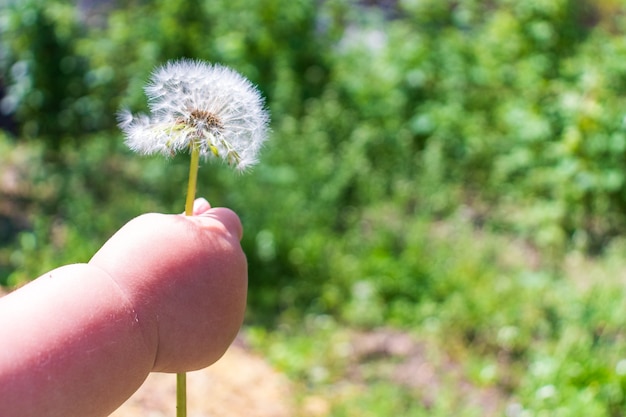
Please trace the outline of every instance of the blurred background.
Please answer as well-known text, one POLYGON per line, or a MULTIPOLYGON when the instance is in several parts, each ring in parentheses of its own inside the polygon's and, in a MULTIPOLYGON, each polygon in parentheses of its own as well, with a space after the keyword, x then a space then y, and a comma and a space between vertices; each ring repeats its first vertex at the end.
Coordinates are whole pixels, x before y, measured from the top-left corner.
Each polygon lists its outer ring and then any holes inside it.
POLYGON ((626 4, 620 0, 303 0, 123 1, 2 0, 0 14, 0 285, 12 289, 59 265, 85 261, 126 221, 146 211, 183 212, 189 156, 171 158, 134 156, 125 146, 114 115, 122 107, 144 112, 147 107, 142 88, 156 65, 184 56, 222 63, 242 73, 261 89, 272 117, 272 133, 256 168, 242 176, 219 164, 202 164, 197 192, 216 205, 230 206, 242 217, 250 275, 249 308, 243 333, 244 342, 294 383, 295 415, 354 416, 539 416, 626 416, 626 4))

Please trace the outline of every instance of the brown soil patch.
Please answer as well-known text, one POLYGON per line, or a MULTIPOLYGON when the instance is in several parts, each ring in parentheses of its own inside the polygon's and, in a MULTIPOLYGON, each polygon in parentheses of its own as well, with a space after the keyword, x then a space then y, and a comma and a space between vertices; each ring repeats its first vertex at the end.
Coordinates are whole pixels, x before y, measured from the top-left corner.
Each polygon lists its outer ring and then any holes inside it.
MULTIPOLYGON (((187 374, 188 417, 215 417, 219 416, 238 417, 289 417, 294 415, 294 406, 291 402, 291 389, 286 378, 271 368, 264 360, 235 343, 219 361, 209 368, 187 374)), ((175 415, 176 375, 152 373, 142 386, 129 400, 109 417, 171 417, 175 415)))

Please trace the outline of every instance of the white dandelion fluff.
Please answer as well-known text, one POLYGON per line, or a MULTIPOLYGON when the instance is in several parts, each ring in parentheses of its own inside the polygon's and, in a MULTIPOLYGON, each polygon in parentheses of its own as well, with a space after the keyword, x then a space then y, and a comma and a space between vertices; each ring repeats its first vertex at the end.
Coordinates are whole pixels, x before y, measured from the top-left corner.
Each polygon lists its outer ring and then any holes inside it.
POLYGON ((269 117, 260 93, 252 83, 235 71, 220 65, 185 59, 170 62, 154 71, 145 91, 149 99, 150 115, 134 115, 125 110, 118 114, 119 125, 126 136, 126 143, 132 150, 145 154, 161 153, 169 157, 179 151, 197 149, 201 156, 220 158, 238 169, 243 170, 256 162, 258 153, 267 135, 269 117))

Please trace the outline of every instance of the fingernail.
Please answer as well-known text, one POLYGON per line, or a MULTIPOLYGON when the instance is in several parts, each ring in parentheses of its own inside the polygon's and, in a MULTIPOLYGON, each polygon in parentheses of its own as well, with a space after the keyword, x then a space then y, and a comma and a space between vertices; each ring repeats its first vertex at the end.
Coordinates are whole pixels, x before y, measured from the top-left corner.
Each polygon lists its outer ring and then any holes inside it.
POLYGON ((197 198, 194 202, 193 214, 195 215, 199 215, 204 213, 210 209, 211 209, 211 205, 210 204, 205 198, 197 198))

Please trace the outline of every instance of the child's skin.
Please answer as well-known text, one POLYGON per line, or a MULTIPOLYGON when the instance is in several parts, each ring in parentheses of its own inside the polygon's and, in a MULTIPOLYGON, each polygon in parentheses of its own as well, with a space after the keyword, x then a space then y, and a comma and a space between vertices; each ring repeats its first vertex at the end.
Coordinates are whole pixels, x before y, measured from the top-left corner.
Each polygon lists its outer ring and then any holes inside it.
POLYGON ((243 320, 247 288, 247 265, 240 243, 242 228, 238 217, 228 209, 210 207, 206 200, 198 199, 194 208, 194 216, 147 214, 132 220, 121 229, 85 264, 68 265, 49 272, 18 290, 0 299, 0 417, 78 417, 107 416, 136 391, 150 372, 185 372, 206 367, 221 357, 234 338, 243 320))

